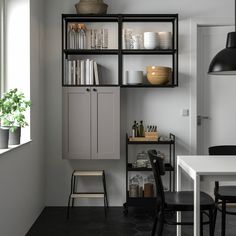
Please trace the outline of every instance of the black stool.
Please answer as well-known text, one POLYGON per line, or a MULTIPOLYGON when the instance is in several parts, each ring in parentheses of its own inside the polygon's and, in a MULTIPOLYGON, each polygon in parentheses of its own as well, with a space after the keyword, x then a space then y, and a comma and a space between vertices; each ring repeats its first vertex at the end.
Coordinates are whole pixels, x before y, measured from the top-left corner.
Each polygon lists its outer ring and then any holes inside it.
POLYGON ((98 171, 86 171, 74 170, 71 177, 71 188, 68 202, 67 213, 67 219, 69 219, 70 208, 71 199, 72 201, 72 205, 71 207, 74 207, 74 200, 77 198, 103 198, 104 200, 104 204, 105 216, 107 216, 107 212, 108 206, 109 208, 108 201, 106 187, 105 172, 104 170, 98 171), (76 188, 77 178, 78 177, 92 177, 90 176, 102 177, 103 189, 103 191, 101 192, 77 192, 76 188))

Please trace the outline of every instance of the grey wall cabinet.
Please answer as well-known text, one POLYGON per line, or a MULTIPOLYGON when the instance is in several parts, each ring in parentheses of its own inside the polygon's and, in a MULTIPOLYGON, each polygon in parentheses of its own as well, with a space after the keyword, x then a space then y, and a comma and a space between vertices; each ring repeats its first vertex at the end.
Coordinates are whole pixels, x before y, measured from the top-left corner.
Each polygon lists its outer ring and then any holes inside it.
POLYGON ((63 90, 63 158, 70 159, 120 159, 120 87, 64 87, 63 90))

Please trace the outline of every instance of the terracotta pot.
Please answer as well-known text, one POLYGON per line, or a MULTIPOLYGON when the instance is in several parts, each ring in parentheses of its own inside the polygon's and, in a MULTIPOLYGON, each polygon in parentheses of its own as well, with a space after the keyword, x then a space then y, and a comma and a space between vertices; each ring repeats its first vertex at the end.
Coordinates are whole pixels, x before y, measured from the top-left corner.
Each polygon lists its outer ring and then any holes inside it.
POLYGON ((76 7, 77 14, 106 14, 108 5, 102 2, 104 1, 101 0, 81 0, 79 3, 75 4, 75 9, 76 7))

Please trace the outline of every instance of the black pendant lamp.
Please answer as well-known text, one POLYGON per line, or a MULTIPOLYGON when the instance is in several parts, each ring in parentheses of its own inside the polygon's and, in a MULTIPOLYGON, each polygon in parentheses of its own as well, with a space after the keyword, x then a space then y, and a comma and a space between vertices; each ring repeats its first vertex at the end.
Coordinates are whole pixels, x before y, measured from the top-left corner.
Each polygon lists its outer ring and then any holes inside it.
MULTIPOLYGON (((212 60, 209 67, 208 74, 217 75, 236 75, 236 29, 235 30, 235 32, 229 32, 227 36, 226 48, 222 50, 218 53, 216 55, 212 60)), ((236 28, 236 6, 236 0, 235 1, 235 25, 236 28)))

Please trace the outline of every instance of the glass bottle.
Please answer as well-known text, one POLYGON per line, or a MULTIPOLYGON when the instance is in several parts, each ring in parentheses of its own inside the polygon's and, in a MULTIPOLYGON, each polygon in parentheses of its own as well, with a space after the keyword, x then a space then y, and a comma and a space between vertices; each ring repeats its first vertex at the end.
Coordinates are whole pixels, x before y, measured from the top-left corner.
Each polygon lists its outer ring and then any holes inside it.
POLYGON ((108 47, 108 29, 102 29, 102 47, 103 49, 107 49, 108 47))
POLYGON ((133 125, 132 128, 132 136, 133 138, 136 137, 136 128, 137 130, 136 120, 135 120, 133 125))
POLYGON ((136 137, 140 137, 139 130, 139 125, 140 124, 136 123, 136 137))
POLYGON ((139 135, 140 137, 144 137, 145 136, 144 129, 143 122, 141 119, 139 127, 139 135))
POLYGON ((75 24, 71 23, 70 25, 69 23, 68 30, 68 49, 75 49, 75 39, 76 35, 75 28, 75 24))
POLYGON ((80 45, 80 49, 86 49, 86 39, 87 41, 86 34, 86 28, 85 24, 80 24, 80 37, 81 41, 80 45))

